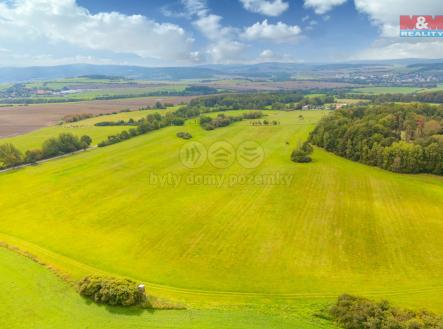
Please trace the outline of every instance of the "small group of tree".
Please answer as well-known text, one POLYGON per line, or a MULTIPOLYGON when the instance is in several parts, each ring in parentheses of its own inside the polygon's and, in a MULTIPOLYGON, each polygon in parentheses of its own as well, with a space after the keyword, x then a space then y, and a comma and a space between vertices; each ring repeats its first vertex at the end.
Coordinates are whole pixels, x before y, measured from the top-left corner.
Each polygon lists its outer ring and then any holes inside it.
POLYGON ((98 122, 93 125, 97 126, 133 126, 137 125, 137 122, 133 119, 132 118, 127 121, 122 120, 114 121, 108 121, 98 122))
POLYGON ((144 289, 140 289, 139 285, 133 281, 126 279, 109 278, 98 276, 85 276, 78 284, 78 290, 81 295, 90 299, 97 303, 115 306, 143 306, 146 301, 146 297, 144 289))
POLYGON ((27 150, 24 154, 11 144, 0 145, 0 169, 5 169, 25 164, 31 164, 41 160, 63 155, 77 151, 86 149, 91 145, 92 141, 89 136, 85 135, 80 138, 71 134, 63 133, 57 137, 51 138, 45 141, 40 149, 27 150))
POLYGON ((307 163, 312 162, 312 158, 310 156, 313 152, 313 147, 308 143, 310 142, 303 142, 305 143, 301 144, 295 149, 293 151, 291 154, 291 159, 293 162, 302 163, 307 163))
POLYGON ((431 312, 425 310, 417 311, 392 307, 387 301, 375 302, 364 298, 348 295, 343 295, 338 298, 336 303, 325 316, 330 317, 340 326, 345 329, 439 329, 443 328, 443 318, 431 312))
POLYGON ((257 121, 252 121, 251 124, 253 126, 275 126, 280 125, 280 122, 275 120, 270 121, 266 120, 255 120, 257 121))
POLYGON ((391 171, 405 173, 426 173, 443 174, 443 108, 426 104, 415 103, 409 104, 384 104, 361 106, 339 110, 320 121, 309 138, 312 143, 349 159, 371 165, 380 167, 391 171))
MULTIPOLYGON (((108 136, 107 140, 103 141, 98 144, 99 147, 103 147, 115 144, 143 134, 169 126, 183 126, 186 119, 194 116, 199 114, 199 112, 195 112, 193 111, 187 112, 186 108, 184 109, 179 109, 176 111, 167 113, 164 115, 157 113, 150 114, 144 118, 138 121, 130 120, 127 125, 132 125, 136 127, 127 130, 123 130, 120 134, 108 136)), ((120 123, 117 125, 126 125, 125 122, 120 123)))
POLYGON ((255 119, 263 117, 263 113, 258 111, 251 112, 245 113, 239 116, 230 116, 223 114, 219 114, 214 118, 206 116, 201 116, 200 121, 200 125, 203 129, 208 130, 213 130, 221 127, 225 127, 235 122, 241 121, 246 119, 255 119))
POLYGON ((282 110, 286 104, 293 104, 300 101, 304 98, 304 93, 297 91, 291 91, 289 92, 273 92, 230 94, 196 98, 190 101, 187 107, 202 109, 200 108, 212 109, 212 111, 235 110, 247 109, 248 110, 263 110, 268 109, 271 107, 278 107, 278 104, 282 104, 282 110))
POLYGON ((62 121, 66 123, 72 123, 80 121, 94 117, 94 115, 90 113, 83 113, 81 114, 73 114, 67 115, 63 117, 62 121))
POLYGON ((334 103, 335 103, 335 97, 331 95, 320 95, 322 96, 305 97, 295 105, 295 109, 302 109, 304 105, 305 107, 306 105, 313 106, 321 106, 325 104, 334 103))
POLYGON ((192 138, 192 135, 190 133, 186 132, 179 132, 175 135, 179 138, 181 138, 187 140, 192 138))

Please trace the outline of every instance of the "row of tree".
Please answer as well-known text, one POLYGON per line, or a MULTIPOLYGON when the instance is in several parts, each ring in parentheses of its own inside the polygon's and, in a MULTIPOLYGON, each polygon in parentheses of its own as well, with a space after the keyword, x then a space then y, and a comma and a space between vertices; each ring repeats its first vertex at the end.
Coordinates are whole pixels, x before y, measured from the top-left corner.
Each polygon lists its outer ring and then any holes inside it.
POLYGON ((92 141, 89 136, 85 135, 80 138, 71 134, 64 133, 56 137, 51 138, 45 141, 40 149, 27 150, 24 154, 13 145, 9 143, 0 145, 0 169, 5 169, 18 166, 24 164, 34 163, 38 161, 70 153, 84 149, 86 149, 90 146, 92 141))
POLYGON ((213 130, 217 128, 229 126, 230 124, 247 119, 257 119, 262 117, 264 113, 257 111, 245 113, 239 116, 228 116, 224 114, 219 114, 214 118, 206 116, 202 116, 200 119, 200 124, 203 129, 208 130, 213 130))
POLYGON ((304 97, 304 93, 297 91, 293 92, 278 92, 256 93, 228 94, 197 98, 190 101, 188 107, 195 108, 216 108, 216 111, 223 110, 255 109, 266 109, 276 103, 283 104, 295 103, 301 101, 304 97))
POLYGON ((376 166, 396 172, 409 173, 426 173, 443 174, 443 108, 431 105, 414 103, 415 104, 383 104, 357 107, 338 110, 321 121, 311 134, 310 139, 312 143, 349 159, 376 166))
POLYGON ((157 113, 150 114, 144 118, 137 121, 131 120, 127 122, 108 123, 96 124, 97 125, 121 125, 136 126, 128 130, 125 130, 116 135, 108 136, 107 140, 103 141, 98 144, 99 147, 103 147, 121 142, 140 135, 169 126, 183 126, 186 119, 196 116, 201 112, 184 107, 176 111, 167 113, 164 115, 157 113))

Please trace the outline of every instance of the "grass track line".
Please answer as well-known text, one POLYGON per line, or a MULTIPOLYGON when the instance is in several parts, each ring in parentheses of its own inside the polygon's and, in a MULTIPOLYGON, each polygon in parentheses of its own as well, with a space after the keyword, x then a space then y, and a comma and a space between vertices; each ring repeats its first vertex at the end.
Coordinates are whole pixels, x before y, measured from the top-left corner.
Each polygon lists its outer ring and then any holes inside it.
MULTIPOLYGON (((146 287, 160 291, 166 291, 189 295, 194 295, 212 297, 224 296, 229 297, 243 297, 266 298, 274 298, 287 300, 309 298, 335 298, 338 294, 303 293, 266 293, 246 292, 224 291, 214 291, 176 287, 147 282, 143 281, 146 287)), ((58 271, 57 265, 47 263, 44 259, 40 258, 39 252, 43 255, 48 255, 52 258, 61 258, 79 268, 87 270, 90 274, 94 273, 112 276, 121 276, 101 270, 97 268, 51 251, 34 244, 27 242, 24 244, 32 245, 33 249, 38 250, 37 255, 31 252, 14 245, 12 245, 0 239, 0 247, 6 248, 10 250, 18 253, 25 257, 23 253, 27 253, 32 256, 37 260, 42 261, 47 265, 53 267, 58 271)), ((427 288, 415 289, 376 291, 364 293, 368 296, 390 296, 399 295, 418 294, 431 291, 443 291, 443 285, 441 286, 431 286, 427 288)), ((8 237, 18 242, 23 241, 15 237, 5 234, 1 232, 0 234, 3 238, 8 237)), ((134 280, 141 281, 136 278, 129 278, 134 280)), ((63 271, 60 274, 68 274, 63 271)))

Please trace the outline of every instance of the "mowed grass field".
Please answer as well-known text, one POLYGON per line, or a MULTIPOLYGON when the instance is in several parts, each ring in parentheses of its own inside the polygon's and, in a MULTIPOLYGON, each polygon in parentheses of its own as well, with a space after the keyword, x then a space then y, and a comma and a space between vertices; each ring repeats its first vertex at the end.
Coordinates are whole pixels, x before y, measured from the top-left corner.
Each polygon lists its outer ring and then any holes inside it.
POLYGON ((206 309, 155 311, 99 306, 84 299, 47 269, 22 256, 0 247, 0 288, 2 292, 0 299, 0 306, 2 310, 1 323, 1 328, 21 328, 31 329, 52 328, 68 329, 91 328, 98 329, 153 328, 160 329, 169 328, 190 329, 200 328, 204 329, 209 328, 243 329, 248 328, 280 328, 284 327, 313 329, 318 328, 335 328, 332 324, 318 318, 312 318, 312 300, 304 301, 291 310, 279 313, 274 311, 262 312, 255 309, 206 309))
POLYGON ((439 84, 438 86, 433 88, 411 87, 371 87, 355 88, 354 87, 353 92, 368 94, 382 94, 386 93, 397 94, 402 94, 417 93, 433 92, 443 90, 443 85, 439 84))
MULTIPOLYGON (((271 328, 275 325, 265 322, 276 316, 280 319, 276 328, 308 328, 313 322, 315 328, 322 326, 311 314, 343 292, 353 293, 377 299, 386 298, 398 305, 416 308, 426 307, 437 312, 443 312, 443 239, 443 179, 428 175, 399 175, 345 160, 319 149, 315 151, 312 164, 296 164, 289 161, 290 151, 304 139, 326 111, 276 112, 268 111, 268 119, 282 122, 277 126, 252 126, 246 121, 212 131, 204 131, 191 119, 185 127, 170 127, 108 147, 31 167, 0 174, 0 240, 28 251, 75 279, 90 273, 101 273, 129 277, 146 284, 149 293, 186 305, 190 310, 199 310, 216 322, 233 312, 244 319, 266 317, 260 327, 271 328), (245 141, 254 141, 262 145, 266 154, 264 162, 258 168, 246 169, 236 163, 225 169, 214 168, 209 162, 197 169, 188 169, 179 160, 180 149, 187 142, 175 136, 178 131, 188 131, 207 148, 217 141, 227 141, 235 148, 245 141), (224 183, 212 183, 214 177, 224 183), (263 181, 274 176, 274 181, 263 181), (297 325, 290 321, 302 321, 297 325)), ((254 328, 246 321, 239 328, 254 328)))

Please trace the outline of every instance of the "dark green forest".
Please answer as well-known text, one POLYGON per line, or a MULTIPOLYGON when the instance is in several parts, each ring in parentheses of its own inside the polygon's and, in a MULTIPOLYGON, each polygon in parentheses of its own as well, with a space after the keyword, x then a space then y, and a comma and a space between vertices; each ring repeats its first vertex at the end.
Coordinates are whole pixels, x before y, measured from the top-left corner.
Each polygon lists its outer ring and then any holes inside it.
POLYGON ((343 157, 396 172, 405 173, 430 173, 443 175, 443 108, 426 104, 413 103, 409 104, 387 104, 360 106, 338 110, 322 120, 311 134, 310 141, 314 144, 343 157))

